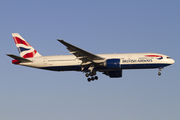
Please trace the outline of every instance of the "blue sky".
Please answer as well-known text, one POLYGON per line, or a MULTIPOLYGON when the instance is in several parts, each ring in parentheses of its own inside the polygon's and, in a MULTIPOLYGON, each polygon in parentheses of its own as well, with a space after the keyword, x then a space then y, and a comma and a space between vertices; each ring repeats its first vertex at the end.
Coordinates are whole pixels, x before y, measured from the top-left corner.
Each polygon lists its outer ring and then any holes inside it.
POLYGON ((180 110, 180 96, 179 65, 180 25, 180 7, 180 1, 176 0, 171 1, 163 0, 153 0, 149 1, 137 0, 119 1, 121 0, 93 0, 89 1, 85 0, 78 0, 74 1, 68 0, 55 0, 51 1, 45 0, 33 0, 29 1, 19 0, 14 1, 10 0, 7 1, 3 0, 0 3, 0 23, 1 27, 0 32, 1 40, 3 44, 0 44, 1 66, 0 73, 1 77, 0 84, 0 119, 7 120, 21 120, 19 119, 30 120, 68 119, 79 120, 107 120, 111 119, 136 120, 176 120, 180 118, 179 112, 180 110), (98 72, 99 80, 92 82, 87 82, 85 75, 79 72, 54 72, 19 66, 11 64, 12 59, 5 55, 8 53, 19 55, 11 35, 15 32, 19 33, 24 38, 42 55, 52 55, 69 54, 69 51, 60 43, 55 39, 62 39, 90 52, 97 54, 110 53, 127 53, 152 52, 165 54, 171 56, 176 62, 172 65, 164 69, 160 78, 157 74, 159 69, 143 70, 124 70, 122 78, 112 79, 98 72))

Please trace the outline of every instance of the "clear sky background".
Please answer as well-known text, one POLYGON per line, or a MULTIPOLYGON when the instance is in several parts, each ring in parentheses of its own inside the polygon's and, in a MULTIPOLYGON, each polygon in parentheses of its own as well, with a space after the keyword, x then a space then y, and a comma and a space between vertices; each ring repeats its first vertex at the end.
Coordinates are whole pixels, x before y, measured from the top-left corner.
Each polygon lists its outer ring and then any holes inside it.
POLYGON ((180 75, 179 71, 180 65, 180 39, 180 0, 174 0, 105 0, 20 0, 0 0, 0 35, 1 39, 0 50, 1 59, 0 80, 0 119, 3 120, 176 120, 180 119, 180 75), (68 42, 88 51, 96 54, 111 53, 128 53, 153 52, 168 55, 176 61, 173 65, 167 67, 162 71, 162 75, 158 77, 158 69, 142 70, 123 70, 123 78, 118 78, 112 79, 98 72, 99 80, 88 83, 85 76, 82 72, 54 72, 19 66, 11 64, 12 59, 5 55, 8 53, 19 55, 11 34, 15 32, 20 34, 24 38, 42 55, 64 55, 69 54, 69 50, 55 39, 63 39, 68 42))

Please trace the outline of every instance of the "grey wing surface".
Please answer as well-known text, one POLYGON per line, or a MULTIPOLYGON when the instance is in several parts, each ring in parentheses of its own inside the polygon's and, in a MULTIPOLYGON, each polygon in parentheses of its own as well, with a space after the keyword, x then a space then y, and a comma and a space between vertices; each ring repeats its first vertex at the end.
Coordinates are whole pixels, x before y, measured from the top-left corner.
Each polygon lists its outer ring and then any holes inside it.
POLYGON ((69 43, 64 41, 65 40, 59 40, 58 38, 59 43, 60 42, 67 47, 67 48, 70 52, 71 53, 75 55, 78 59, 82 60, 83 63, 89 62, 93 62, 95 60, 103 60, 105 59, 101 57, 86 51, 73 45, 69 43))

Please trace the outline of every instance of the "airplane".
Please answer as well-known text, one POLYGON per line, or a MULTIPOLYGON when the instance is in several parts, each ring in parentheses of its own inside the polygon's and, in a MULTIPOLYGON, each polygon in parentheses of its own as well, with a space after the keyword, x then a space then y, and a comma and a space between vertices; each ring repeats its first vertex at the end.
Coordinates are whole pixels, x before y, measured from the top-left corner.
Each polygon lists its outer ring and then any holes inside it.
POLYGON ((175 62, 173 59, 166 55, 155 53, 126 53, 116 54, 118 53, 110 54, 95 54, 91 53, 62 40, 58 39, 57 40, 65 46, 66 46, 72 55, 65 55, 47 56, 43 56, 38 53, 30 44, 17 33, 12 33, 12 35, 18 50, 20 54, 20 57, 12 54, 5 54, 8 56, 12 58, 13 58, 12 63, 16 65, 20 65, 30 67, 47 70, 56 71, 77 71, 84 72, 86 77, 87 77, 88 82, 96 80, 98 80, 98 76, 96 76, 96 72, 101 72, 111 78, 117 78, 122 77, 122 70, 127 69, 146 69, 159 68, 158 76, 162 75, 161 74, 161 70, 165 67, 171 65, 175 62))

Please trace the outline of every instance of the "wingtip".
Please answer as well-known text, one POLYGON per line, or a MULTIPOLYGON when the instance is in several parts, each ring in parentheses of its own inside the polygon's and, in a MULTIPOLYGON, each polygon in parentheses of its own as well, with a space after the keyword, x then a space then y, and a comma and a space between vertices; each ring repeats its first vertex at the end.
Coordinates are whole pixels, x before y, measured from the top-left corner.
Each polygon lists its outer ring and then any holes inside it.
POLYGON ((13 55, 11 54, 5 54, 8 56, 13 55))
POLYGON ((5 54, 10 57, 15 55, 12 54, 5 54))
POLYGON ((57 39, 59 42, 64 43, 64 40, 60 39, 57 39))
POLYGON ((59 39, 56 40, 60 41, 64 41, 65 40, 59 39))

